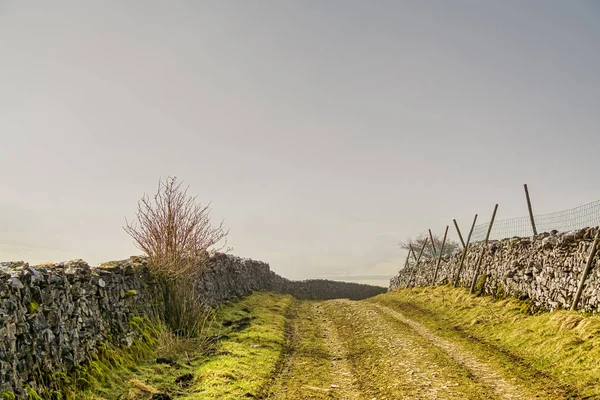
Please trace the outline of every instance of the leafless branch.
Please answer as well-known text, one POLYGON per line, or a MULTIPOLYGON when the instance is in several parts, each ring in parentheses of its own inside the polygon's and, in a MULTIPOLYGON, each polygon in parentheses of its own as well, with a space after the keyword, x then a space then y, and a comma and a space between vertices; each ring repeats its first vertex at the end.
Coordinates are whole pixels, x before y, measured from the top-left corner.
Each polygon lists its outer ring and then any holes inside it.
POLYGON ((160 179, 157 192, 152 198, 145 194, 139 201, 136 215, 133 221, 126 220, 125 230, 133 239, 137 247, 149 257, 149 265, 154 273, 160 276, 176 277, 186 274, 196 273, 201 269, 212 252, 221 251, 225 248, 228 231, 224 227, 222 222, 216 226, 212 226, 210 218, 210 203, 204 206, 197 201, 197 196, 192 196, 188 194, 189 187, 183 187, 176 177, 167 177, 164 181, 160 179))

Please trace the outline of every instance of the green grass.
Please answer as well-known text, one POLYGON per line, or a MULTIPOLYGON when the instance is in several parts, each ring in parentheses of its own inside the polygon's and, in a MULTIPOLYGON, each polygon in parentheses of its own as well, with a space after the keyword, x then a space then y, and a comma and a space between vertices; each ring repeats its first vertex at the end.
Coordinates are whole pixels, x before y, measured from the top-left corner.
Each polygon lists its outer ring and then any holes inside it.
POLYGON ((187 400, 206 399, 234 399, 258 397, 266 393, 285 346, 285 313, 293 301, 292 297, 270 293, 257 293, 223 309, 218 315, 220 325, 232 323, 225 339, 219 342, 216 353, 197 368, 197 382, 189 396, 182 398, 187 400), (247 328, 241 328, 248 323, 247 328))
POLYGON ((397 309, 409 317, 419 321, 446 337, 461 340, 483 355, 504 364, 504 368, 527 370, 532 375, 546 375, 548 382, 554 382, 568 393, 575 393, 579 396, 600 399, 600 317, 583 315, 577 312, 562 310, 531 315, 529 303, 510 299, 499 299, 471 296, 465 289, 455 289, 448 286, 432 288, 412 288, 378 296, 368 301, 377 302, 397 309))
POLYGON ((201 399, 236 399, 261 396, 268 391, 268 387, 274 375, 285 345, 285 315, 293 300, 291 296, 268 293, 256 293, 242 300, 222 306, 211 319, 206 321, 202 336, 189 339, 176 338, 162 326, 151 351, 136 359, 123 356, 124 348, 106 357, 97 357, 90 365, 87 371, 93 376, 88 389, 80 391, 76 398, 84 400, 119 399, 137 400, 148 399, 155 393, 167 393, 173 398, 192 400, 201 399), (159 364, 157 358, 163 358, 159 364))

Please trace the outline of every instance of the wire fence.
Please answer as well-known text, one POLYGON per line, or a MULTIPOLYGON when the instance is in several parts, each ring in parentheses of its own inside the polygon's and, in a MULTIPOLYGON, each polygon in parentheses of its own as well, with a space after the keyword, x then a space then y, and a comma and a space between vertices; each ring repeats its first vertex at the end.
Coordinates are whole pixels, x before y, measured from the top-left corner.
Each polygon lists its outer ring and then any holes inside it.
MULTIPOLYGON (((564 232, 583 228, 600 226, 600 200, 570 209, 558 212, 546 214, 534 215, 534 220, 538 233, 549 232, 553 230, 564 232)), ((511 237, 526 237, 534 235, 529 216, 502 220, 495 220, 490 235, 490 240, 498 240, 511 237)), ((476 225, 473 231, 471 241, 474 242, 485 240, 485 239, 490 222, 482 224, 476 225)))

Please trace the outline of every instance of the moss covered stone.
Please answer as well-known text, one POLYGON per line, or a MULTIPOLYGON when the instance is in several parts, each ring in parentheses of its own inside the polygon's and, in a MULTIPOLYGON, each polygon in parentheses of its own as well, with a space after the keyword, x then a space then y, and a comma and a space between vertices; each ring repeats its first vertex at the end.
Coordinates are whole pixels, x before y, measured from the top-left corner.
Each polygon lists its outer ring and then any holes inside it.
POLYGON ((33 313, 39 308, 39 304, 35 301, 32 300, 27 306, 28 313, 32 314, 33 313))

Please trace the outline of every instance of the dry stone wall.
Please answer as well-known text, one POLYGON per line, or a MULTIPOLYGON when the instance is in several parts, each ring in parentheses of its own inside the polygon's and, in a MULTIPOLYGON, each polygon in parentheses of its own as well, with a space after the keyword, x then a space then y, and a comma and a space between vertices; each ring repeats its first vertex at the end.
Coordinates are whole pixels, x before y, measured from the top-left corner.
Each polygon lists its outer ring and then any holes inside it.
MULTIPOLYGON (((574 297, 591 248, 596 228, 588 228, 559 234, 555 231, 528 238, 513 238, 490 242, 486 245, 482 242, 471 245, 460 277, 460 286, 470 288, 477 260, 483 248, 483 255, 477 287, 477 292, 498 296, 511 296, 522 299, 529 299, 533 307, 540 310, 552 310, 558 308, 569 308, 574 297)), ((420 263, 416 269, 412 267, 401 270, 390 282, 390 290, 396 290, 410 286, 422 286, 441 285, 453 282, 460 262, 461 254, 457 254, 449 258, 442 260, 435 283, 433 279, 436 265, 436 260, 426 260, 420 263)), ((586 280, 586 284, 578 308, 588 312, 600 312, 600 267, 597 254, 592 269, 586 280)))
MULTIPOLYGON (((140 335, 132 322, 138 317, 153 319, 163 315, 162 286, 149 275, 145 257, 132 257, 126 260, 107 263, 97 267, 91 267, 81 260, 55 264, 32 266, 22 262, 0 263, 0 393, 13 392, 20 398, 27 398, 26 391, 27 386, 37 390, 40 376, 47 373, 69 372, 87 361, 101 344, 131 345, 140 335)), ((197 282, 204 304, 215 306, 227 300, 247 295, 254 291, 271 290, 307 298, 323 298, 342 297, 363 298, 384 292, 386 288, 321 280, 301 282, 287 280, 272 272, 267 263, 221 254, 214 255, 197 282)))
POLYGON ((387 288, 363 284, 318 279, 299 281, 292 281, 273 274, 272 283, 272 290, 282 293, 290 294, 301 299, 318 299, 325 300, 329 299, 346 298, 353 300, 359 300, 375 296, 379 294, 387 292, 387 288))
POLYGON ((88 356, 103 342, 130 345, 136 337, 129 323, 133 316, 154 316, 161 303, 159 297, 161 292, 148 276, 143 261, 133 258, 125 262, 92 269, 82 260, 34 267, 24 263, 0 263, 0 393, 12 391, 23 394, 25 384, 35 388, 35 383, 31 378, 50 371, 58 372, 72 368, 86 361, 88 356))

